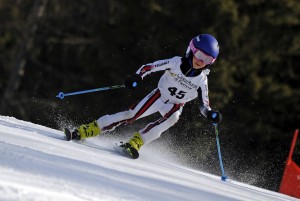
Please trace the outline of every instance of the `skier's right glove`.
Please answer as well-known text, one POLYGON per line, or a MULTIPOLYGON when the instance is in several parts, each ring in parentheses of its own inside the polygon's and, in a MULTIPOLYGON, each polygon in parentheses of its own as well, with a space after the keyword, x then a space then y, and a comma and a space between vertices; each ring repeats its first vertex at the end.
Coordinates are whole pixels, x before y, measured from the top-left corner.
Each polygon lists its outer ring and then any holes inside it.
POLYGON ((135 89, 142 81, 142 79, 140 75, 136 74, 132 75, 128 75, 125 80, 124 84, 126 88, 131 89, 135 89))
POLYGON ((221 122, 222 120, 222 116, 220 112, 216 111, 213 111, 211 110, 207 112, 207 116, 208 120, 210 120, 213 124, 217 124, 221 122))

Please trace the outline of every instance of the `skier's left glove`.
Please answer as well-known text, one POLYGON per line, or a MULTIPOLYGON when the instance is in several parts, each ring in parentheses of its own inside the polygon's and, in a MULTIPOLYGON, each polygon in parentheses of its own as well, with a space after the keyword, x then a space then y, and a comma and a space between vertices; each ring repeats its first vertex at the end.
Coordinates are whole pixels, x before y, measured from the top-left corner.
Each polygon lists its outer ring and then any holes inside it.
POLYGON ((142 80, 141 76, 137 74, 133 74, 135 75, 128 75, 125 80, 124 84, 126 88, 130 89, 134 89, 139 85, 141 84, 142 80))
POLYGON ((220 112, 211 110, 207 112, 207 116, 208 120, 215 124, 217 124, 221 122, 222 120, 222 116, 220 112))

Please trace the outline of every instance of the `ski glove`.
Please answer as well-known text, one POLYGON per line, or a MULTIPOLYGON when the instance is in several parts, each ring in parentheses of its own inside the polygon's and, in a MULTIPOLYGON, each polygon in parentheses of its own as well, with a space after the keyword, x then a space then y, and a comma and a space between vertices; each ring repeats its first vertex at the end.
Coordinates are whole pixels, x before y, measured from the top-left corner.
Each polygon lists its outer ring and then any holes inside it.
POLYGON ((124 84, 126 88, 130 89, 134 89, 141 83, 142 79, 138 74, 133 74, 135 75, 130 76, 132 75, 128 75, 125 80, 124 84))
POLYGON ((222 116, 220 112, 211 110, 207 112, 207 116, 208 120, 212 122, 213 124, 217 124, 221 122, 222 120, 222 116))

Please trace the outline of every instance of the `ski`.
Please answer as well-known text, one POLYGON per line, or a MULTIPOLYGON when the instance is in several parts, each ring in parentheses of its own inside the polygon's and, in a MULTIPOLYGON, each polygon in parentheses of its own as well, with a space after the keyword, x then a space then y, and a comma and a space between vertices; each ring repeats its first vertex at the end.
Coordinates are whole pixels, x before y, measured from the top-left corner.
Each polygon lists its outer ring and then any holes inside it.
MULTIPOLYGON (((139 153, 138 152, 135 148, 131 147, 126 147, 121 141, 121 143, 119 146, 116 142, 113 146, 114 150, 119 153, 123 156, 133 159, 137 159, 139 157, 139 153)), ((68 141, 72 140, 72 135, 71 131, 67 128, 64 128, 63 131, 65 136, 65 140, 68 141)))
POLYGON ((139 156, 139 154, 137 150, 131 147, 127 148, 126 147, 122 147, 123 144, 119 145, 116 142, 114 146, 113 145, 114 150, 121 154, 123 156, 127 157, 131 159, 137 159, 139 156))
POLYGON ((68 141, 70 141, 72 139, 72 135, 71 131, 67 128, 64 128, 63 131, 65 135, 65 139, 68 141))

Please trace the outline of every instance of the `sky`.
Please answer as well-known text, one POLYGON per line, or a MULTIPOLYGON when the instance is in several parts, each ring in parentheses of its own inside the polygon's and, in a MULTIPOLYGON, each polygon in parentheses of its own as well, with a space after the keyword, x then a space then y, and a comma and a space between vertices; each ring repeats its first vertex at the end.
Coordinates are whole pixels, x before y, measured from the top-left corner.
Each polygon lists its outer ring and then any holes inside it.
POLYGON ((145 200, 166 201, 235 201, 239 200, 252 201, 293 201, 298 199, 265 189, 260 188, 229 179, 224 182, 219 175, 212 175, 180 164, 170 151, 156 145, 143 147, 137 160, 127 158, 115 151, 113 147, 115 143, 124 140, 109 136, 93 138, 82 141, 65 141, 62 131, 16 119, 12 117, 0 116, 0 201, 13 201, 17 200, 28 201, 55 201, 59 200, 90 201, 102 200, 109 201, 141 201, 145 200))

